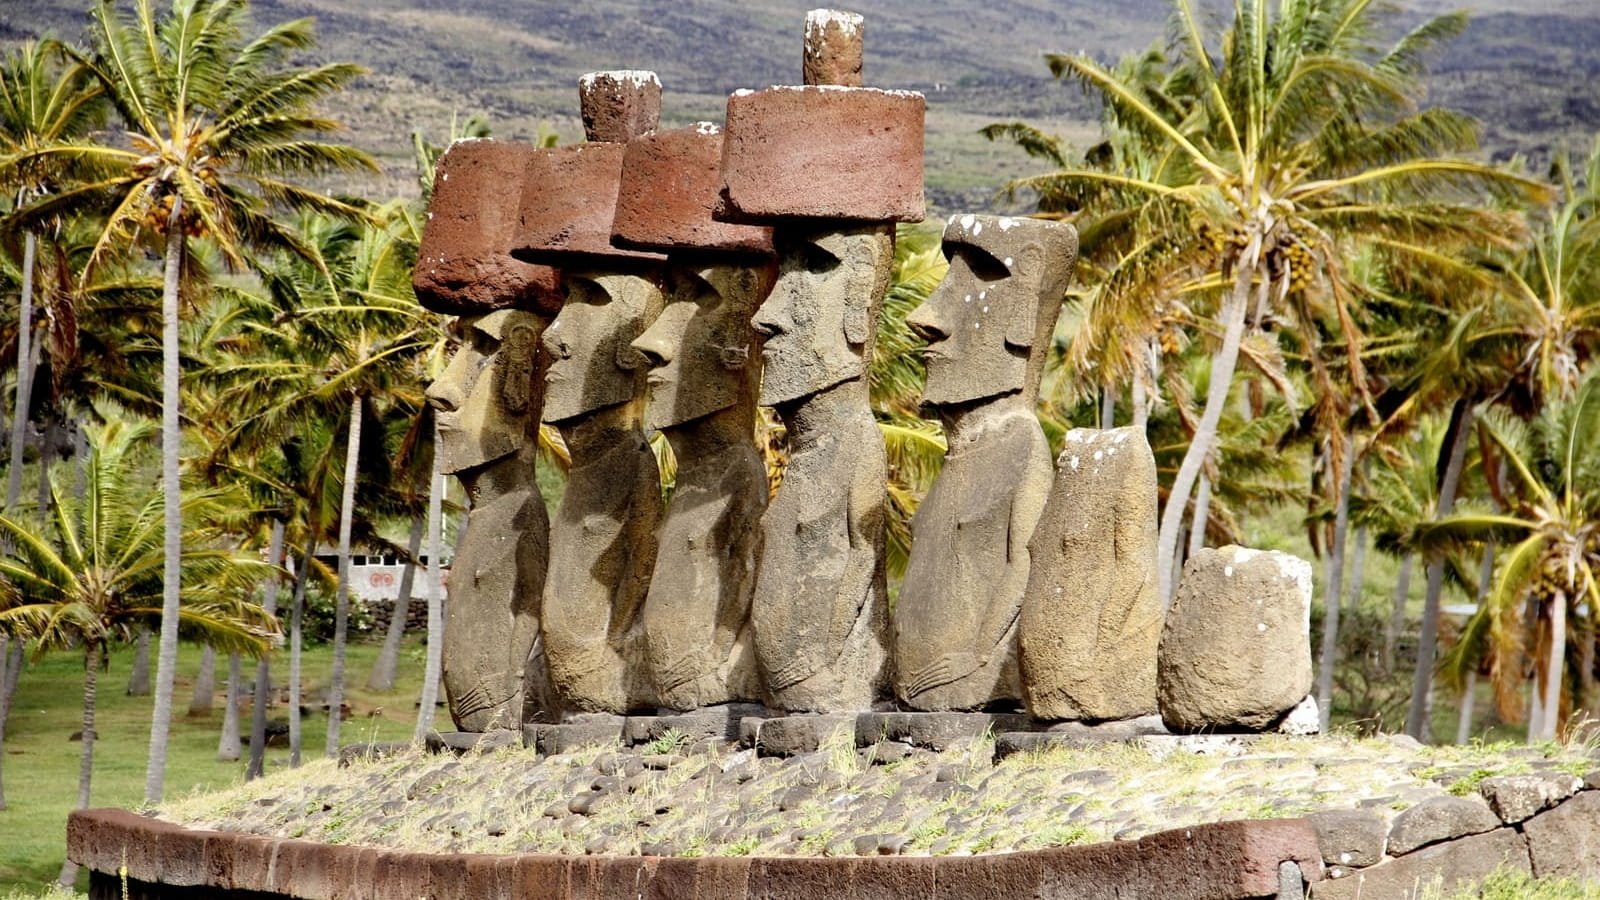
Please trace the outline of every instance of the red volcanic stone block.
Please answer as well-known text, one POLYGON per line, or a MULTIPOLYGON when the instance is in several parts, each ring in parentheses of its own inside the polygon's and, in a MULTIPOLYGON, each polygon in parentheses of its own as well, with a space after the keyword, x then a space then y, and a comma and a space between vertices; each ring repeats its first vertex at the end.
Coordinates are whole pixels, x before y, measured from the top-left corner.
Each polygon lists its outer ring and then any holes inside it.
POLYGON ((859 88, 804 86, 735 93, 728 100, 725 125, 721 197, 716 216, 730 222, 758 222, 802 218, 868 221, 919 221, 925 217, 923 166, 925 99, 920 93, 859 88))
POLYGON ((580 111, 588 140, 599 142, 625 142, 656 129, 658 125, 662 93, 662 88, 655 72, 640 70, 618 70, 588 73, 581 78, 579 84, 580 111))
POLYGON ((1287 860, 1297 863, 1307 883, 1321 880, 1323 873, 1316 830, 1308 819, 1286 819, 1215 823, 1158 833, 1138 840, 1141 860, 1139 885, 1150 894, 1171 900, 1209 900, 1220 897, 1249 897, 1274 896, 1279 890, 1279 865, 1287 860))
POLYGON ((611 244, 612 226, 616 209, 626 144, 593 142, 541 150, 528 158, 517 236, 511 250, 518 260, 572 267, 618 260, 661 261, 665 256, 616 248, 611 244))
POLYGON ((625 151, 612 236, 613 245, 632 249, 674 251, 721 251, 771 255, 773 251, 771 228, 718 222, 711 216, 719 194, 723 139, 722 130, 706 122, 696 126, 654 133, 629 142, 625 151))
POLYGON ((430 309, 454 315, 469 315, 512 307, 558 309, 560 304, 559 275, 554 269, 517 260, 509 254, 517 231, 523 182, 530 156, 540 153, 539 149, 497 140, 465 140, 454 142, 439 160, 413 282, 420 303, 430 309))

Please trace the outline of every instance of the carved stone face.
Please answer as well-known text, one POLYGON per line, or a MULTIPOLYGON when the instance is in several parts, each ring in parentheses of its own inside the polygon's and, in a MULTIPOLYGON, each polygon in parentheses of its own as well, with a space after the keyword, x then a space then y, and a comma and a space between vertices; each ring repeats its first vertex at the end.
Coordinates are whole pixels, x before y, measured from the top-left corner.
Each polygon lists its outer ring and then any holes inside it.
POLYGON ((653 280, 636 274, 566 272, 564 287, 566 300, 552 324, 544 331, 542 342, 551 360, 547 373, 543 419, 554 424, 637 397, 647 365, 645 358, 630 346, 661 308, 662 296, 653 280))
POLYGON ((924 355, 927 371, 922 401, 934 406, 964 403, 1037 388, 1042 363, 1076 253, 1075 230, 1063 223, 969 215, 951 221, 945 233, 944 251, 950 263, 948 273, 930 297, 907 317, 907 326, 927 343, 924 355))
POLYGON ((862 228, 803 233, 780 228, 775 235, 779 256, 777 282, 750 324, 764 337, 761 405, 774 405, 802 398, 863 374, 867 365, 865 356, 875 334, 878 310, 889 278, 893 254, 892 230, 878 225, 862 228))
POLYGON ((670 266, 665 279, 665 305, 653 324, 632 345, 649 359, 651 368, 648 378, 649 391, 644 420, 648 428, 662 428, 685 423, 731 406, 751 393, 759 370, 756 361, 760 338, 750 327, 750 315, 770 291, 774 278, 769 266, 731 265, 690 266, 681 264, 670 266))
POLYGON ((437 413, 442 471, 453 474, 478 467, 514 453, 527 442, 530 429, 529 416, 538 414, 538 384, 534 381, 536 350, 547 320, 530 312, 515 309, 459 318, 450 325, 460 342, 446 369, 425 393, 437 413))

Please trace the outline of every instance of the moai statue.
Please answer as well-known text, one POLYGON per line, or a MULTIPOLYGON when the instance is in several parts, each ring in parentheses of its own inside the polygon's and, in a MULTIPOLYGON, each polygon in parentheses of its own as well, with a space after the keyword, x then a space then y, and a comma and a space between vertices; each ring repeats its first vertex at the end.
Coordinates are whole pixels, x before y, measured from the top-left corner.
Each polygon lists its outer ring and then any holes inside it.
POLYGON ((1156 573, 1158 513, 1157 467, 1142 426, 1107 429, 1073 429, 1066 434, 1043 517, 1029 545, 1031 569, 1020 621, 1019 648, 1023 687, 1029 713, 1034 719, 1100 721, 1135 718, 1157 711, 1156 673, 1162 616, 1156 573))
POLYGON ((803 86, 734 94, 728 105, 719 218, 774 224, 779 263, 777 285, 752 320, 764 338, 761 404, 773 406, 786 425, 789 458, 782 482, 762 522, 763 540, 753 612, 764 697, 769 706, 789 712, 831 713, 864 710, 887 691, 887 606, 884 570, 884 509, 887 472, 883 439, 869 405, 866 371, 891 270, 895 221, 919 221, 924 215, 922 172, 924 101, 920 94, 861 88, 862 17, 825 9, 807 14, 803 86))
POLYGON ((759 519, 769 497, 766 469, 752 441, 759 370, 759 338, 750 328, 749 317, 771 289, 774 276, 770 229, 714 222, 711 215, 719 184, 722 134, 714 125, 706 123, 638 138, 628 146, 613 233, 613 243, 667 252, 665 307, 658 318, 633 346, 652 361, 646 423, 663 431, 679 465, 672 498, 660 530, 661 549, 644 609, 647 664, 662 707, 683 710, 758 698, 749 618, 759 519))
POLYGON ((554 702, 562 715, 597 712, 617 714, 657 706, 643 664, 641 612, 656 558, 656 532, 661 512, 661 487, 656 459, 640 427, 647 367, 644 357, 630 346, 662 308, 657 271, 663 256, 613 248, 610 238, 625 141, 656 128, 662 89, 652 72, 606 72, 587 75, 580 81, 580 103, 589 143, 539 151, 529 162, 530 182, 542 186, 523 197, 517 256, 563 267, 565 304, 542 338, 549 359, 543 419, 559 429, 571 457, 567 485, 551 528, 549 573, 544 587, 541 629, 554 702))
POLYGON ((931 297, 908 317, 907 325, 927 342, 924 401, 943 422, 948 448, 943 469, 913 519, 911 554, 895 612, 894 645, 896 695, 904 705, 921 710, 972 710, 999 703, 1014 705, 1022 700, 1017 659, 1017 624, 1029 575, 1029 544, 1051 486, 1053 472, 1047 441, 1034 413, 1043 363, 1076 255, 1076 232, 1070 225, 1037 220, 964 215, 950 221, 943 238, 950 271, 931 297))
POLYGON ((429 309, 460 316, 450 327, 460 343, 447 368, 426 393, 436 411, 442 471, 457 476, 468 494, 470 510, 453 563, 443 649, 443 679, 455 727, 471 732, 520 727, 525 717, 547 707, 549 699, 538 635, 540 598, 546 577, 548 526, 544 502, 533 475, 543 389, 538 350, 539 337, 560 303, 556 270, 523 263, 509 256, 526 162, 535 149, 500 141, 457 141, 441 158, 413 282, 420 300, 429 309))

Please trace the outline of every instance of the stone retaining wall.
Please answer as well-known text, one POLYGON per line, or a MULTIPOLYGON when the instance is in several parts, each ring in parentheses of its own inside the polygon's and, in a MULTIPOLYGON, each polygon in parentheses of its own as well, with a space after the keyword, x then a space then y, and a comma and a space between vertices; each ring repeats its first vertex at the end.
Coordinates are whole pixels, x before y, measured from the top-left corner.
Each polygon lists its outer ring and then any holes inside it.
POLYGON ((1387 825, 1377 810, 1333 810, 1312 814, 1328 879, 1311 887, 1310 900, 1414 900, 1433 885, 1450 892, 1457 884, 1477 882, 1500 867, 1531 873, 1536 878, 1567 877, 1600 878, 1600 790, 1600 779, 1553 773, 1485 777, 1473 794, 1432 798, 1406 810, 1387 825))
POLYGON ((1129 897, 1174 900, 1246 900, 1300 897, 1303 882, 1322 878, 1315 830, 1307 820, 1239 821, 1174 830, 1131 841, 972 857, 801 858, 694 858, 425 854, 189 829, 115 808, 74 811, 68 823, 68 856, 93 872, 91 897, 139 900, 218 898, 330 900, 644 900, 847 900, 977 900, 981 898, 1059 898, 1063 900, 1124 900, 1129 897))

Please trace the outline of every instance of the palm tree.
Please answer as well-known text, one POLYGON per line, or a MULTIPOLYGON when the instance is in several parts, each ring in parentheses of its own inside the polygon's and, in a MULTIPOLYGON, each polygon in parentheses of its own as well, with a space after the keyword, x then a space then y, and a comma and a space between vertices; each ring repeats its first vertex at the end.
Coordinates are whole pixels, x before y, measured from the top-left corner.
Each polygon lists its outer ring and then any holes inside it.
POLYGON ((349 63, 288 68, 288 56, 313 46, 311 19, 275 25, 252 39, 243 35, 246 0, 176 0, 167 16, 158 16, 150 0, 136 0, 131 18, 123 14, 116 0, 97 0, 91 11, 91 52, 77 55, 121 118, 124 132, 117 144, 68 143, 21 156, 23 162, 62 158, 103 174, 29 207, 24 222, 99 200, 109 204, 108 222, 88 268, 148 235, 159 239, 163 261, 162 469, 166 500, 167 571, 146 787, 146 801, 156 802, 162 794, 176 657, 181 547, 179 480, 179 294, 195 294, 188 263, 189 236, 201 236, 215 243, 230 266, 243 266, 246 246, 303 249, 297 237, 268 217, 271 205, 354 216, 355 210, 285 179, 298 173, 377 168, 369 157, 350 147, 313 139, 338 126, 313 108, 361 72, 349 63))
POLYGON ((1459 515, 1445 519, 1426 532, 1426 539, 1452 546, 1498 537, 1505 543, 1492 590, 1467 627, 1456 651, 1464 657, 1487 651, 1491 654, 1491 673, 1502 710, 1515 713, 1523 654, 1535 656, 1545 713, 1531 739, 1553 740, 1570 706, 1571 690, 1588 679, 1585 673, 1568 673, 1569 619, 1587 617, 1579 631, 1593 641, 1593 621, 1600 606, 1600 460, 1592 450, 1600 440, 1600 374, 1589 373, 1569 397, 1556 400, 1528 426, 1506 419, 1487 430, 1506 474, 1505 513, 1459 515), (1531 635, 1522 611, 1531 598, 1539 611, 1531 635))
MULTIPOLYGON (((0 157, 27 155, 61 141, 75 138, 94 125, 100 112, 99 87, 91 82, 83 66, 62 66, 61 46, 52 40, 26 42, 0 62, 0 157)), ((17 348, 17 385, 10 442, 10 465, 4 509, 12 509, 20 492, 23 443, 38 350, 34 342, 33 303, 38 235, 29 227, 23 235, 21 286, 17 348)), ((54 190, 61 172, 44 159, 6 169, 0 187, 19 207, 54 190)))
MULTIPOLYGON (((43 529, 0 516, 0 531, 16 548, 0 561, 0 577, 18 601, 0 613, 0 625, 35 641, 38 650, 80 648, 85 656, 82 748, 77 807, 89 806, 95 732, 97 676, 104 665, 109 646, 130 640, 136 627, 161 618, 165 546, 162 493, 139 480, 139 452, 148 445, 149 428, 116 421, 94 432, 85 494, 81 501, 70 492, 56 491, 50 523, 43 529)), ((215 530, 194 523, 213 513, 223 498, 214 492, 191 491, 181 509, 188 517, 183 554, 184 602, 175 618, 185 636, 228 651, 259 655, 267 650, 276 625, 259 608, 242 600, 261 573, 259 563, 215 547, 215 530)), ((70 886, 77 870, 70 860, 63 869, 61 883, 70 886)))
MULTIPOLYGON (((1138 79, 1108 69, 1087 55, 1050 55, 1052 72, 1073 77, 1103 98, 1118 124, 1144 142, 1157 165, 1147 173, 1082 165, 1023 181, 1062 208, 1079 208, 1111 187, 1138 200, 1104 216, 1137 225, 1139 237, 1107 279, 1115 287, 1100 308, 1130 335, 1122 344, 1136 347, 1139 335, 1154 336, 1172 309, 1147 302, 1154 285, 1175 285, 1191 307, 1179 313, 1216 347, 1204 409, 1174 480, 1161 520, 1158 567, 1163 598, 1171 597, 1171 570, 1190 495, 1211 454, 1246 331, 1289 325, 1311 364, 1319 418, 1330 422, 1348 416, 1350 394, 1369 405, 1350 275, 1344 262, 1362 245, 1380 244, 1393 252, 1432 256, 1465 244, 1509 245, 1520 232, 1515 217, 1475 205, 1476 191, 1542 197, 1540 186, 1476 163, 1442 157, 1471 147, 1476 130, 1468 118, 1442 109, 1413 110, 1422 54, 1463 27, 1463 16, 1428 20, 1380 54, 1370 51, 1376 16, 1370 0, 1282 0, 1273 11, 1265 0, 1240 0, 1230 27, 1210 44, 1192 0, 1176 0, 1174 58, 1158 67, 1164 77, 1153 86, 1147 65, 1138 79), (1340 391, 1320 358, 1324 332, 1341 335, 1349 375, 1340 391), (1201 317, 1199 307, 1215 302, 1215 316, 1201 317)), ((1342 431, 1329 427, 1336 460, 1345 450, 1342 431)))

